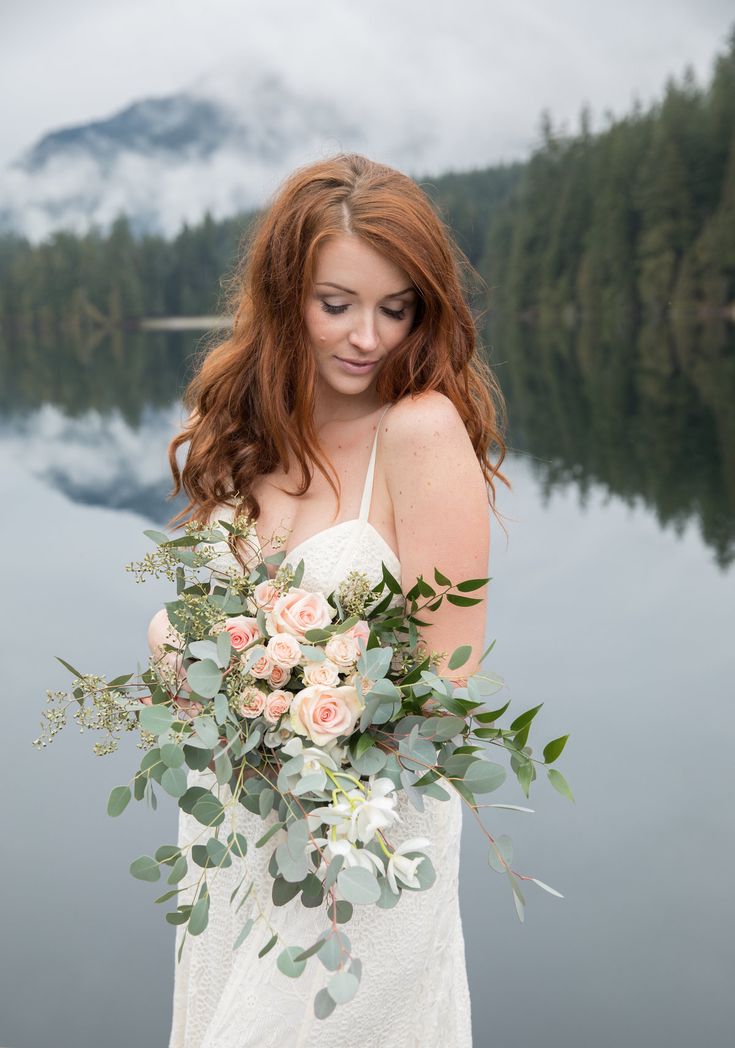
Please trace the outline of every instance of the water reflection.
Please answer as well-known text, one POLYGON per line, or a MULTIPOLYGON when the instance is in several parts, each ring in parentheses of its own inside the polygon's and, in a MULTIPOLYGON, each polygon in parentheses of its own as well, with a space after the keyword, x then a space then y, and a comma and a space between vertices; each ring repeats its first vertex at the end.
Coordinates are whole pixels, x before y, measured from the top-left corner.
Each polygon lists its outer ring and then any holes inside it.
POLYGON ((540 484, 546 492, 572 484, 584 495, 592 484, 599 484, 631 506, 639 499, 654 512, 659 523, 679 533, 689 521, 696 521, 719 566, 731 565, 735 550, 735 328, 724 324, 686 335, 664 326, 636 330, 623 325, 615 332, 601 332, 584 327, 541 332, 532 327, 504 324, 498 317, 486 336, 508 401, 512 445, 532 455, 540 484), (698 333, 700 342, 687 342, 698 333))
MULTIPOLYGON (((616 331, 598 331, 589 324, 543 331, 494 318, 485 338, 508 402, 511 447, 528 453, 545 492, 572 484, 583 494, 598 483, 631 506, 639 499, 654 512, 659 524, 678 531, 695 520, 718 565, 728 567, 735 555, 735 329, 723 323, 699 329, 682 320, 678 327, 635 328, 621 323, 616 331)), ((0 344, 0 414, 5 415, 2 440, 23 442, 35 467, 74 499, 139 509, 158 521, 168 519, 167 507, 158 507, 157 485, 168 485, 166 460, 152 452, 178 424, 181 412, 176 402, 208 337, 189 334, 119 334, 88 344, 54 340, 51 344, 0 344)))

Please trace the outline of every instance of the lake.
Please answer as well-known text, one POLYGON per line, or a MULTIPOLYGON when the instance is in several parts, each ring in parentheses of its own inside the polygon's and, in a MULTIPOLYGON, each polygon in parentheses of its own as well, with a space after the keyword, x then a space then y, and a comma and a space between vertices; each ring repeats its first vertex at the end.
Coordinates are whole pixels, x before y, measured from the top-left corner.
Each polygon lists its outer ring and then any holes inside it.
MULTIPOLYGON (((732 339, 699 384, 679 369, 637 368, 630 346, 603 364, 540 345, 522 330, 501 354, 497 374, 509 398, 511 448, 503 467, 514 488, 497 488, 508 536, 493 522, 487 641, 497 640, 486 665, 504 678, 512 716, 543 702, 529 741, 538 745, 569 731, 570 739, 559 764, 575 795, 574 803, 560 796, 540 772, 527 801, 513 775, 488 801, 527 805, 534 813, 484 809, 483 822, 491 834, 508 833, 515 843, 514 869, 542 880, 563 894, 559 900, 527 881, 525 922, 518 921, 507 881, 487 865, 487 841, 467 808, 463 824, 461 895, 476 1048, 587 1048, 720 1046, 732 1036, 735 954, 730 876, 734 863, 732 767, 735 736, 733 534, 735 440, 732 339)), ((67 687, 69 676, 53 657, 58 654, 89 672, 120 673, 145 661, 147 620, 169 594, 165 581, 137 585, 124 566, 152 548, 141 532, 171 516, 166 447, 183 414, 172 395, 191 366, 192 340, 148 337, 107 352, 106 345, 6 361, 0 435, 5 511, 2 521, 4 726, 0 1005, 0 1043, 7 1048, 166 1048, 174 969, 174 931, 153 901, 163 890, 130 877, 130 860, 175 839, 177 807, 162 791, 158 811, 134 804, 116 821, 105 814, 109 790, 128 779, 139 754, 130 738, 113 757, 92 756, 93 737, 70 727, 42 753, 33 749, 46 689, 67 687)))

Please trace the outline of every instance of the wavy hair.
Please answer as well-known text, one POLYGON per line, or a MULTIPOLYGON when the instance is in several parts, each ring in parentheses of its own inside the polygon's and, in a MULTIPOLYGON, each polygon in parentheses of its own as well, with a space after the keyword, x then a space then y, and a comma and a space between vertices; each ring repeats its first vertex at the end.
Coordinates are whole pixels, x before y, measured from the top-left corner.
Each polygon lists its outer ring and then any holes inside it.
POLYGON ((315 464, 335 492, 339 504, 339 480, 335 471, 336 486, 322 460, 333 466, 312 425, 317 371, 304 320, 304 306, 312 290, 318 249, 326 240, 341 234, 357 235, 409 275, 419 297, 413 325, 403 342, 386 358, 377 378, 376 393, 383 403, 428 390, 439 390, 453 402, 464 423, 483 471, 495 515, 495 477, 511 487, 499 468, 507 452, 502 432, 506 405, 490 367, 478 353, 475 325, 462 276, 475 272, 427 195, 410 176, 358 154, 341 154, 295 169, 245 235, 244 249, 228 288, 228 304, 234 319, 230 336, 207 350, 183 396, 190 418, 170 443, 168 454, 174 484, 169 499, 184 491, 190 503, 169 522, 169 526, 206 521, 217 506, 229 503, 257 521, 261 508, 252 491, 256 477, 287 466, 293 453, 303 476, 299 489, 289 494, 302 495, 309 489, 315 464), (177 465, 177 450, 188 441, 190 446, 182 469, 177 465))

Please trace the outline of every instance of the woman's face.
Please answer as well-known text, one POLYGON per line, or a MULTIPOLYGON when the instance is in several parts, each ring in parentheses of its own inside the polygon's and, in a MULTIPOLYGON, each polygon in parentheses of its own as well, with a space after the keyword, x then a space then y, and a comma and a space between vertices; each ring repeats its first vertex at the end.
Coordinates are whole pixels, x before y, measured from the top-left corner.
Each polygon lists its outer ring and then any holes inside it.
POLYGON ((362 394, 374 387, 378 373, 387 356, 401 343, 410 331, 417 307, 417 295, 407 274, 357 236, 342 234, 327 241, 318 249, 314 287, 305 308, 304 319, 317 364, 319 379, 335 392, 349 395, 362 394), (351 367, 349 362, 366 365, 351 367))

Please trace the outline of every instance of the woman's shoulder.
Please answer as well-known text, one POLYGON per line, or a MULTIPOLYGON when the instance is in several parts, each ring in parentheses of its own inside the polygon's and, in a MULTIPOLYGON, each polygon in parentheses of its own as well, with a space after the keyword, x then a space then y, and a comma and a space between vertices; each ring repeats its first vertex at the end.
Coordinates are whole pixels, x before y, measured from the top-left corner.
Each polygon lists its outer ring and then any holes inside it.
POLYGON ((414 394, 407 394, 394 403, 385 415, 386 442, 390 441, 392 435, 393 440, 421 440, 438 432, 448 436, 453 432, 466 431, 463 421, 453 401, 445 394, 437 390, 427 390, 414 394))

